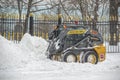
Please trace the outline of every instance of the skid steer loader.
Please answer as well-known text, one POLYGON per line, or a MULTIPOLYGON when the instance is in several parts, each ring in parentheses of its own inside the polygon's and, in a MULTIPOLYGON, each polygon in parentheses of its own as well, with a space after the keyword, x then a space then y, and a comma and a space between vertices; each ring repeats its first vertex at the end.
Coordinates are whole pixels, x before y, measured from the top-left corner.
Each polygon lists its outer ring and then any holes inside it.
POLYGON ((87 63, 98 64, 96 63, 101 62, 105 60, 106 54, 106 49, 103 43, 103 39, 101 35, 97 31, 93 30, 90 29, 83 26, 77 25, 66 25, 67 27, 68 28, 64 30, 63 27, 65 25, 62 25, 59 27, 61 31, 57 38, 55 38, 49 41, 49 45, 46 53, 47 57, 48 58, 52 60, 60 61, 65 62, 69 62, 67 63, 74 62, 79 62, 84 63, 89 62, 87 63))

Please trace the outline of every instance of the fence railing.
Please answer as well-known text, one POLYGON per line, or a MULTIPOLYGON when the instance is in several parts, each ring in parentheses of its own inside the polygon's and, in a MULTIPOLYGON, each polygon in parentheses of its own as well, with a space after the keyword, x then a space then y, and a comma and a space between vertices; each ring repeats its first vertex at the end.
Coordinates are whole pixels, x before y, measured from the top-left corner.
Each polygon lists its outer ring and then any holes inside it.
MULTIPOLYGON (((120 53, 120 21, 117 22, 117 24, 111 22, 111 23, 108 21, 100 21, 96 23, 96 27, 103 37, 104 39, 105 44, 107 48, 107 52, 112 53, 120 53), (112 28, 109 27, 111 26, 116 27, 116 28, 118 30, 114 31, 113 32, 112 38, 111 37, 112 28), (111 40, 111 39, 113 39, 112 41, 117 43, 116 45, 112 45, 110 44, 111 40)), ((19 19, 14 17, 15 16, 6 17, 2 17, 1 15, 0 20, 0 34, 6 38, 6 39, 16 42, 14 43, 18 43, 20 41, 24 34, 23 35, 23 30, 25 26, 24 27, 25 20, 24 16, 21 21, 21 24, 19 24, 19 19)), ((34 18, 33 29, 33 35, 35 36, 42 37, 46 39, 48 38, 48 34, 50 30, 51 31, 53 29, 54 25, 56 25, 58 23, 57 20, 43 20, 36 18, 34 18)), ((90 21, 78 21, 78 25, 81 25, 86 26, 92 28, 93 26, 92 22, 90 21)), ((64 21, 64 24, 74 24, 74 21, 64 21)))

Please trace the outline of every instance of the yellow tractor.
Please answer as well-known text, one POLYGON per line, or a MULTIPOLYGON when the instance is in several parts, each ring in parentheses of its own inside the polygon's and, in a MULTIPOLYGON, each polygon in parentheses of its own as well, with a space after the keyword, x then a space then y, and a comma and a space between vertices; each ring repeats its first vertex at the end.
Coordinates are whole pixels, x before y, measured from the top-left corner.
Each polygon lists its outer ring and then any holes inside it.
POLYGON ((87 63, 98 64, 96 63, 101 62, 105 60, 106 54, 106 48, 103 43, 103 39, 100 33, 97 32, 99 31, 92 30, 87 28, 83 26, 77 25, 66 25, 68 27, 65 29, 61 28, 65 25, 62 25, 61 24, 60 29, 61 31, 57 38, 55 38, 49 41, 50 42, 49 46, 47 50, 47 57, 52 60, 55 60, 65 62, 79 62, 84 63, 89 62, 87 63))

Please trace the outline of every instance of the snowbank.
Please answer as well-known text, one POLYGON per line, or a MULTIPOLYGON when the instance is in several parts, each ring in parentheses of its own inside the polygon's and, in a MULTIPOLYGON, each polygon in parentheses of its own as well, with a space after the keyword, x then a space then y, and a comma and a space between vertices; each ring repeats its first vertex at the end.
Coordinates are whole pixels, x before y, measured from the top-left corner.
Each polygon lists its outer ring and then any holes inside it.
POLYGON ((24 67, 25 67, 25 65, 32 61, 39 59, 39 57, 40 55, 43 59, 43 55, 45 59, 45 55, 42 54, 47 50, 45 50, 47 46, 47 42, 44 39, 36 37, 33 37, 28 34, 25 34, 22 39, 20 43, 21 44, 15 44, 12 42, 7 40, 1 36, 0 37, 0 70, 11 70, 11 69, 13 70, 18 69, 24 67))
POLYGON ((10 68, 21 67, 21 64, 19 67, 19 63, 20 65, 22 61, 27 61, 24 59, 26 59, 24 55, 25 54, 20 54, 23 53, 22 49, 21 51, 19 47, 11 42, 0 36, 0 68, 3 69, 7 69, 9 67, 10 68))
MULTIPOLYGON (((40 37, 32 36, 28 34, 25 34, 22 39, 19 45, 20 45, 22 49, 20 50, 27 51, 30 53, 28 54, 34 53, 32 54, 36 59, 36 57, 39 58, 46 58, 44 54, 45 53, 48 46, 48 44, 46 40, 40 37)), ((26 53, 26 52, 25 51, 25 53, 26 53)))

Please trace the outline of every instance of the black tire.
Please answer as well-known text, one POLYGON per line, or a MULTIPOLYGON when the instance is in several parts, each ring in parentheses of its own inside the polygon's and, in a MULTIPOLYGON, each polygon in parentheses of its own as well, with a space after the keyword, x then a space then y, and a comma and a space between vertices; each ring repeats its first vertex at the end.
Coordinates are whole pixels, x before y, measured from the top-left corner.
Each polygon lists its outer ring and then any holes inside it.
POLYGON ((53 57, 53 55, 50 55, 48 57, 51 61, 53 57))
POLYGON ((77 57, 74 53, 70 52, 69 52, 65 54, 63 58, 64 62, 68 62, 69 63, 73 62, 77 62, 77 57), (68 60, 69 57, 72 57, 73 59, 73 61, 68 60))
POLYGON ((87 51, 84 55, 83 61, 86 62, 92 63, 93 64, 97 64, 98 62, 98 56, 95 51, 87 51), (92 58, 92 59, 91 60, 91 58, 92 58))
POLYGON ((58 61, 58 55, 49 55, 49 59, 51 60, 55 60, 58 61))

